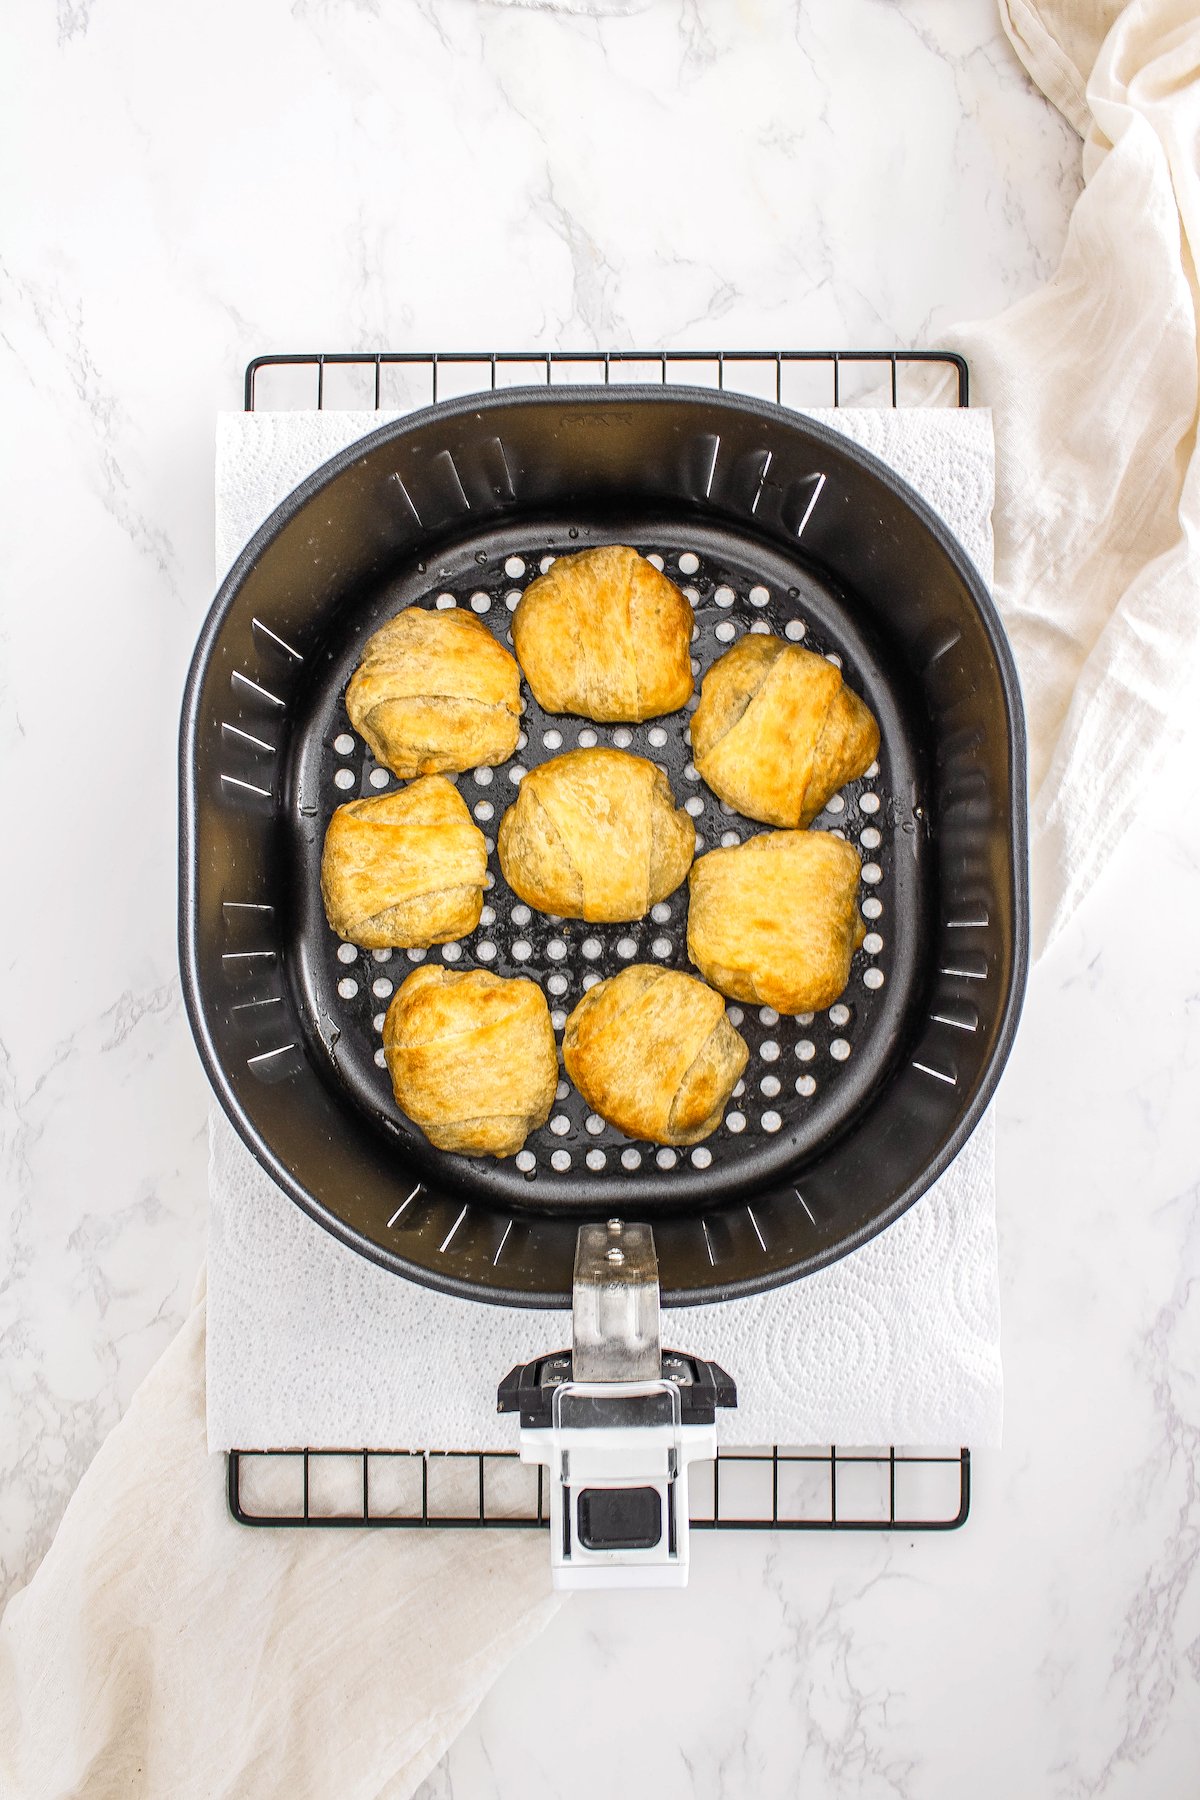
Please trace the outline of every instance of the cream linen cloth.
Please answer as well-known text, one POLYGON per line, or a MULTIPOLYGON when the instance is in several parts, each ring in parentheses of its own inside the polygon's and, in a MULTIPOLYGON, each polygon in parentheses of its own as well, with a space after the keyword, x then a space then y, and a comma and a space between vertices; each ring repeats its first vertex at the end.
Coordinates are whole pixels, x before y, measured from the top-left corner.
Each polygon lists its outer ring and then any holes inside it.
POLYGON ((102 1447, 69 1504, 52 1546, 29 1587, 13 1597, 0 1624, 0 1795, 5 1800, 266 1800, 404 1800, 434 1767, 511 1658, 554 1613, 545 1538, 538 1532, 270 1531, 238 1527, 225 1511, 224 1459, 206 1454, 204 1405, 205 1306, 201 1291, 182 1330, 136 1393, 128 1413, 102 1447))
MULTIPOLYGON (((409 1796, 508 1659, 551 1615, 541 1534, 490 1535, 245 1532, 224 1516, 221 1463, 204 1454, 203 1307, 200 1303, 83 1480, 43 1565, 0 1622, 0 1795, 29 1800, 59 1795, 314 1800, 409 1796)), ((1006 27, 1034 79, 1085 135, 1085 180, 1059 273, 1044 292, 958 338, 974 369, 976 396, 993 407, 998 441, 997 583, 1025 683, 1031 726, 1039 942, 1049 941, 1093 879, 1128 821, 1194 656, 1198 625, 1196 248, 1200 240, 1200 25, 1194 0, 1141 0, 1121 10, 1095 0, 1005 0, 1006 27)))
POLYGON ((951 339, 971 362, 973 398, 993 409, 997 456, 996 593, 1020 667, 1029 726, 1035 951, 1045 948, 1071 915, 1129 826, 1139 794, 1169 741, 1195 667, 1200 628, 1200 465, 1197 461, 1197 253, 1200 248, 1200 9, 1195 0, 1141 0, 1124 8, 1097 0, 1007 0, 1005 27, 1035 80, 1083 134, 1085 188, 1076 206, 1059 270, 1047 287, 993 321, 962 327, 951 339))

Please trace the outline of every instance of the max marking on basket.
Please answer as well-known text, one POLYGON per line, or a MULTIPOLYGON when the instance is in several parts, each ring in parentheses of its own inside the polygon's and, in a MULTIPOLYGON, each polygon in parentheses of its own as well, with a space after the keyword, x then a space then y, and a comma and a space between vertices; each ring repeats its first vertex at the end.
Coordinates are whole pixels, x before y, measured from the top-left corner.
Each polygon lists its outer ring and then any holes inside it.
POLYGON ((508 1158, 531 1179, 541 1162, 554 1171, 708 1168, 725 1144, 779 1133, 848 1062, 883 986, 888 855, 877 721, 843 674, 843 655, 818 643, 792 592, 776 594, 759 581, 738 587, 692 549, 657 546, 504 556, 490 585, 434 592, 385 623, 366 641, 327 749, 328 796, 321 880, 344 1031, 375 1035, 374 1061, 404 1116, 442 1150, 508 1158), (603 1032, 583 1058, 577 1023, 604 993, 603 1032), (444 973, 431 990, 421 965, 433 954, 444 973), (522 701, 513 646, 533 693, 522 701), (556 1068, 565 1033, 570 1082, 556 1068), (556 667, 552 646, 572 647, 556 667))

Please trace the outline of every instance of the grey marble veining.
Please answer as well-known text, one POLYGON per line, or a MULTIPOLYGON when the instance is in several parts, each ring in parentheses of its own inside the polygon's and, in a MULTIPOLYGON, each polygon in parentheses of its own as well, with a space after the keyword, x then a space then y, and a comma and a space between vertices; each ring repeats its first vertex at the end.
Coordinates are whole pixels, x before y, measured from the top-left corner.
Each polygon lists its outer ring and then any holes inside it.
MULTIPOLYGON (((201 9, 65 0, 17 17, 2 128, 25 144, 1 265, 7 572, 0 618, 0 773, 7 879, 0 887, 0 1153, 5 1201, 0 1276, 0 1582, 10 1591, 38 1562, 78 1476, 181 1318, 203 1250, 206 1089, 187 1036, 175 970, 175 734, 183 673, 211 587, 211 415, 238 402, 243 363, 268 348, 929 345, 953 320, 995 312, 1053 271, 1079 178, 1075 138, 1028 87, 986 0, 659 0, 634 18, 596 22, 462 0, 217 0, 201 9)), ((503 1682, 424 1790, 424 1800, 638 1793, 709 1796, 1188 1795, 1200 1760, 1198 1173, 1193 1124, 1198 1062, 1200 829, 1165 780, 1100 890, 1039 972, 999 1108, 1000 1218, 1008 1392, 1006 1450, 980 1459, 973 1522, 957 1538, 700 1537, 688 1595, 578 1599, 503 1682)))

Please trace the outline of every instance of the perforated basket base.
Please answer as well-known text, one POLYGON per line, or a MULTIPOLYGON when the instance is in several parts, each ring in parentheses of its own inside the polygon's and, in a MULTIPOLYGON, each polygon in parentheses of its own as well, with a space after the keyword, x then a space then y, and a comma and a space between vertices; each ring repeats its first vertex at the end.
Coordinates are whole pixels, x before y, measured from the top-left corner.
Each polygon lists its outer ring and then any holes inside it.
POLYGON ((921 834, 911 812, 892 798, 917 789, 916 755, 880 659, 843 598, 810 572, 732 531, 690 521, 582 519, 475 535, 359 598, 309 700, 295 770, 300 927, 297 971, 306 1017, 320 1048, 358 1103, 431 1179, 534 1211, 636 1208, 643 1214, 723 1199, 787 1170, 815 1144, 841 1129, 884 1070, 911 988, 923 900, 921 834), (692 651, 697 680, 742 633, 770 631, 831 657, 882 724, 881 764, 833 798, 815 825, 855 842, 864 860, 859 902, 870 931, 841 1000, 826 1013, 783 1019, 771 1009, 730 1006, 730 1017, 750 1046, 752 1058, 719 1130, 687 1152, 631 1141, 594 1114, 565 1079, 550 1119, 515 1158, 497 1162, 435 1153, 394 1104, 379 1037, 390 995, 415 964, 428 960, 536 979, 548 996, 557 1036, 586 987, 636 961, 693 971, 686 952, 687 885, 632 924, 597 925, 549 918, 518 902, 499 872, 495 832, 525 770, 565 750, 600 743, 657 761, 696 824, 698 852, 744 841, 764 828, 716 800, 691 763, 687 710, 634 726, 606 726, 544 713, 528 692, 517 754, 507 765, 461 774, 456 783, 488 841, 491 885, 479 927, 468 939, 426 951, 359 951, 340 942, 325 922, 319 898, 319 863, 325 831, 336 804, 400 785, 372 759, 345 716, 343 693, 370 633, 407 604, 470 609, 506 645, 520 591, 557 555, 612 541, 628 543, 656 560, 685 591, 696 612, 692 651))

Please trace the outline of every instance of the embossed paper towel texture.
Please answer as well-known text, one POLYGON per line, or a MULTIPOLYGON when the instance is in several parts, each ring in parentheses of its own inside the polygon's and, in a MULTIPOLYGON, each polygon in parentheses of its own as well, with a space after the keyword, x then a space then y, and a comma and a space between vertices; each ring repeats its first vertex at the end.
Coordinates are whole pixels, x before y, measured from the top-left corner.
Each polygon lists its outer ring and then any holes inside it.
MULTIPOLYGON (((209 1447, 369 1444, 390 1447, 512 1448, 514 1424, 495 1413, 495 1383, 514 1364, 570 1342, 569 1314, 490 1307, 433 1293, 397 1278, 343 1247, 309 1220, 262 1172, 219 1113, 211 1125, 208 1372, 209 1447)), ((1002 1412, 992 1121, 987 1115, 948 1173, 902 1219, 862 1249, 799 1283, 752 1299, 667 1313, 664 1341, 722 1362, 739 1383, 739 1408, 720 1421, 724 1443, 990 1445, 999 1442, 1002 1412)), ((994 466, 989 414, 933 410, 819 412, 811 415, 870 449, 924 495, 991 579, 994 466)), ((330 455, 398 414, 292 412, 221 417, 217 445, 217 574, 287 492, 330 455)))

